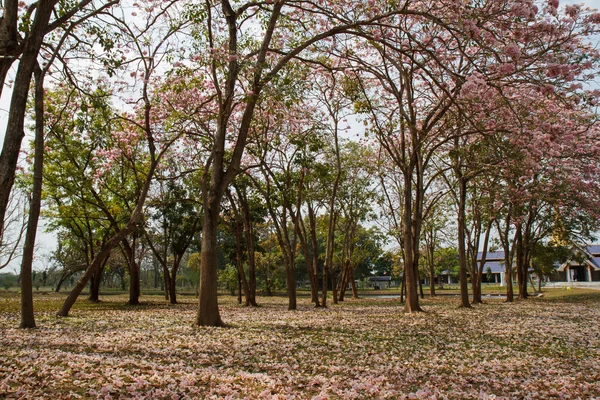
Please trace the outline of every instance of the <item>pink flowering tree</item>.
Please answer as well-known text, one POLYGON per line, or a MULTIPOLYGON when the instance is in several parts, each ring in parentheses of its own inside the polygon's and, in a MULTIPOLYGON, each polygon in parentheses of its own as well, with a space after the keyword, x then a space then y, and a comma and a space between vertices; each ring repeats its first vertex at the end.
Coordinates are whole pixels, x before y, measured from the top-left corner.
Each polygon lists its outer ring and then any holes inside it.
MULTIPOLYGON (((181 8, 177 2, 160 3, 148 2, 134 5, 136 10, 131 13, 132 20, 125 18, 123 12, 103 13, 103 28, 113 33, 114 42, 110 47, 112 51, 97 56, 115 77, 119 79, 115 93, 122 93, 121 102, 129 105, 131 111, 118 114, 120 122, 119 128, 111 132, 116 146, 103 149, 97 154, 97 158, 104 164, 95 175, 97 185, 102 185, 103 176, 117 168, 119 160, 135 157, 131 145, 138 143, 145 149, 140 161, 142 167, 133 171, 140 185, 136 191, 135 201, 130 210, 129 217, 122 223, 111 221, 113 234, 102 246, 65 301, 58 313, 59 316, 67 316, 70 309, 87 283, 100 267, 113 248, 122 242, 127 250, 126 239, 136 231, 143 220, 145 202, 159 164, 172 145, 180 139, 185 132, 173 127, 156 116, 161 113, 155 113, 155 109, 159 109, 161 104, 155 100, 155 93, 159 90, 153 77, 162 68, 162 63, 178 49, 178 36, 185 28, 186 22, 181 17, 181 8)), ((139 267, 135 261, 133 246, 129 246, 131 251, 127 251, 130 267, 130 304, 139 304, 139 267)))
POLYGON ((395 3, 353 2, 325 2, 319 4, 278 1, 271 3, 247 3, 235 4, 225 1, 216 6, 198 6, 191 12, 198 23, 196 36, 200 39, 196 58, 203 59, 215 88, 214 95, 219 111, 212 138, 211 152, 204 166, 205 173, 202 186, 204 202, 204 215, 202 241, 202 267, 197 325, 223 326, 218 307, 216 285, 217 280, 216 267, 218 219, 221 201, 227 187, 241 171, 241 162, 258 101, 262 91, 291 59, 300 57, 303 52, 307 57, 325 49, 334 48, 351 33, 357 33, 362 26, 380 25, 390 21, 392 16, 399 15, 409 18, 416 14, 427 16, 432 20, 436 20, 428 7, 430 2, 399 6, 395 3), (253 23, 260 20, 264 23, 253 23))

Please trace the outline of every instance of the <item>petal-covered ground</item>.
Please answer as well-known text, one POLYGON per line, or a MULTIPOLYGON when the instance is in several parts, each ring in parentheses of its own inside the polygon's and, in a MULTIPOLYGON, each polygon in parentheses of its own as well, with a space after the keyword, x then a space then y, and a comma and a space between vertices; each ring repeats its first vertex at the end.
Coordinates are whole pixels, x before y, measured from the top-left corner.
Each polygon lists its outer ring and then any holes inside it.
POLYGON ((196 304, 193 298, 183 299, 183 304, 168 306, 157 297, 144 297, 145 304, 137 307, 123 306, 125 297, 105 296, 103 303, 93 305, 81 300, 72 312, 72 317, 60 319, 53 316, 61 298, 51 295, 36 299, 38 329, 19 330, 18 298, 0 297, 0 398, 213 399, 253 399, 478 398, 581 399, 600 398, 600 297, 599 293, 590 295, 535 299, 509 304, 494 299, 471 310, 457 308, 457 300, 453 298, 426 299, 421 302, 427 312, 414 315, 404 314, 396 299, 351 300, 327 309, 313 309, 306 299, 299 299, 299 311, 287 311, 284 298, 259 298, 261 308, 250 309, 237 306, 232 298, 220 297, 222 318, 231 325, 227 328, 198 328, 193 326, 196 304))

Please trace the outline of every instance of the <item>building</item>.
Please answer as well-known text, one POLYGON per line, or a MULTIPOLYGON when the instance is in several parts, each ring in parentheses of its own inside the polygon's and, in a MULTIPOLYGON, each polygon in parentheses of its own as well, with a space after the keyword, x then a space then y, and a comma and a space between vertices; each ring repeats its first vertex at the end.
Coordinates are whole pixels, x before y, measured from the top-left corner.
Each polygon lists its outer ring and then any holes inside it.
POLYGON ((565 282, 596 282, 600 281, 600 245, 592 245, 584 247, 574 247, 572 250, 574 254, 573 258, 558 266, 556 275, 550 281, 565 282))
POLYGON ((373 288, 374 289, 380 289, 389 288, 396 285, 395 281, 392 281, 392 280, 391 276, 372 276, 368 277, 369 286, 373 288))

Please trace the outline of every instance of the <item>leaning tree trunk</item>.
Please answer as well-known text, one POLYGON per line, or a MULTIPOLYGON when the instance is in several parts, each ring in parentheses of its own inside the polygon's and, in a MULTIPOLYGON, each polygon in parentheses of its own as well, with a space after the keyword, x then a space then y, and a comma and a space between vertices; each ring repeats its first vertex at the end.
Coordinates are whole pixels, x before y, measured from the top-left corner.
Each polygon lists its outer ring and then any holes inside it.
MULTIPOLYGON (((34 3, 37 5, 28 38, 24 43, 22 52, 14 81, 2 151, 0 155, 0 225, 0 232, 4 231, 4 222, 9 199, 14 182, 16 169, 20 153, 22 140, 24 136, 25 113, 27 108, 27 100, 32 76, 37 63, 37 57, 43 41, 48 22, 52 14, 56 0, 51 0, 34 3)), ((0 70, 3 75, 6 70, 6 66, 0 70)), ((8 15, 0 19, 0 25, 3 19, 7 19, 8 15)), ((8 12, 8 8, 4 11, 8 12)))
POLYGON ((57 315, 66 317, 78 297, 81 293, 88 282, 101 266, 105 259, 109 256, 112 249, 136 230, 137 226, 143 219, 143 208, 158 161, 154 157, 154 152, 155 148, 153 142, 150 142, 150 148, 153 160, 151 163, 145 182, 135 207, 127 224, 124 228, 120 230, 110 239, 104 244, 92 262, 81 277, 63 304, 57 315))
POLYGON ((20 278, 21 294, 21 328, 36 328, 33 308, 32 267, 36 235, 40 212, 41 204, 43 176, 44 136, 44 103, 43 74, 39 66, 36 61, 35 70, 35 132, 34 155, 34 170, 32 199, 30 203, 29 215, 23 253, 20 278))
POLYGON ((140 211, 135 212, 135 211, 126 227, 122 229, 105 244, 102 247, 90 265, 78 281, 63 304, 57 315, 58 316, 66 317, 80 294, 93 275, 99 270, 105 258, 109 256, 113 248, 136 229, 136 224, 138 220, 141 220, 142 215, 140 211))

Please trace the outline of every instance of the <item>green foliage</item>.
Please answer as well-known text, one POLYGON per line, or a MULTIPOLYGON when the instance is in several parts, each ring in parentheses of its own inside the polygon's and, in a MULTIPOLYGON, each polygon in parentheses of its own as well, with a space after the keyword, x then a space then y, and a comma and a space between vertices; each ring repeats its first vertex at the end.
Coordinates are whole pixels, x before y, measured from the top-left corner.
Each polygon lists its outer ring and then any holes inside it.
POLYGON ((438 273, 448 270, 453 275, 457 275, 460 266, 458 254, 458 249, 451 247, 443 247, 437 249, 434 253, 435 267, 435 271, 438 273))
POLYGON ((234 295, 236 290, 238 286, 238 271, 236 266, 232 264, 227 264, 225 268, 218 271, 218 282, 219 286, 228 290, 232 296, 234 295))
POLYGON ((567 246, 561 246, 550 243, 546 244, 538 242, 534 246, 532 250, 532 254, 530 266, 533 269, 534 273, 540 277, 551 277, 556 271, 556 266, 565 262, 570 258, 575 259, 580 258, 567 246))
POLYGON ((0 286, 4 288, 5 290, 9 290, 11 287, 15 286, 17 282, 17 278, 14 274, 10 273, 0 273, 0 286))

